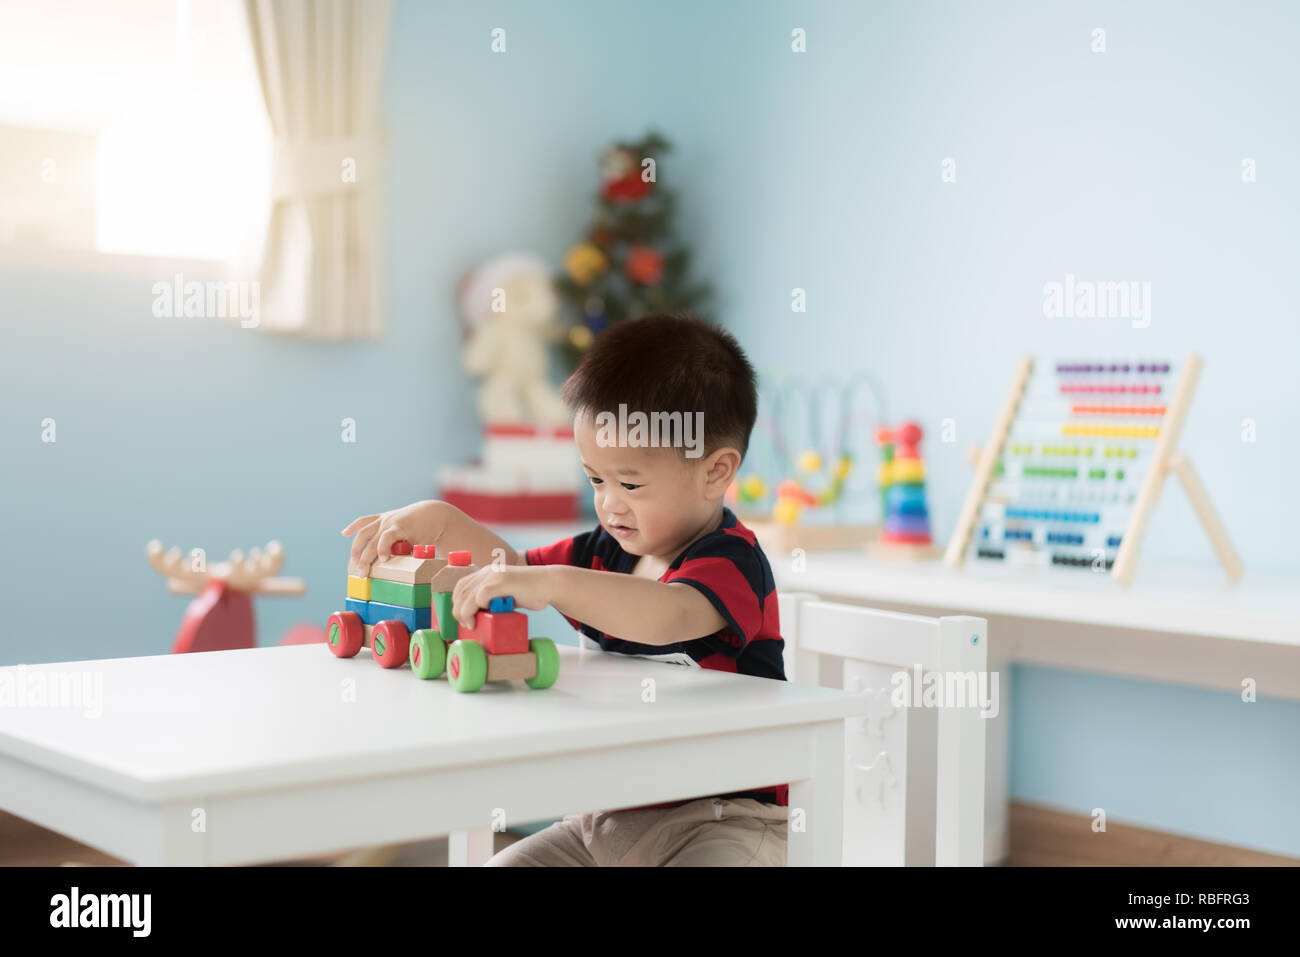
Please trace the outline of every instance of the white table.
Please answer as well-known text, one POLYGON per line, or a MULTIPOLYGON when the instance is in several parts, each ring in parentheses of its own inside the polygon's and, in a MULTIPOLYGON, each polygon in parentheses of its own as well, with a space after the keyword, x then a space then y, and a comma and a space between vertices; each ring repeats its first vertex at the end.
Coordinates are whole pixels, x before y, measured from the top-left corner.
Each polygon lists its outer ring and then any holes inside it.
POLYGON ((1147 558, 1140 562, 1133 583, 1125 589, 1107 575, 1074 568, 1020 566, 974 561, 957 570, 939 562, 878 559, 861 552, 807 552, 805 566, 798 570, 788 557, 769 555, 778 588, 897 611, 934 616, 969 613, 989 620, 989 668, 1001 673, 1001 711, 987 727, 986 864, 1006 859, 1009 780, 1009 716, 1013 700, 1008 664, 1019 662, 1241 693, 1244 679, 1254 679, 1258 696, 1300 700, 1300 577, 1259 573, 1248 568, 1238 584, 1228 583, 1218 565, 1163 563, 1147 558))
POLYGON ((239 865, 461 832, 458 863, 482 861, 493 829, 580 812, 638 805, 790 782, 790 864, 839 865, 841 857, 844 718, 865 714, 866 701, 849 693, 562 647, 559 681, 546 691, 531 691, 522 684, 488 685, 474 694, 456 694, 443 680, 417 681, 407 669, 381 670, 365 650, 354 659, 336 659, 320 644, 0 668, 0 681, 50 689, 56 677, 85 674, 102 681, 102 715, 95 717, 82 707, 0 707, 0 808, 139 864, 239 865))

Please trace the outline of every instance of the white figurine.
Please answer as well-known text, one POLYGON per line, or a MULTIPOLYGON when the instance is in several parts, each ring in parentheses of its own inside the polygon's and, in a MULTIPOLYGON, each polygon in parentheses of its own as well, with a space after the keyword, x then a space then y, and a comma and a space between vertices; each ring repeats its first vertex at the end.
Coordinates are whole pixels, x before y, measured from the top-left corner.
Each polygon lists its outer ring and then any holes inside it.
POLYGON ((518 424, 551 427, 567 426, 570 417, 558 391, 549 381, 547 342, 559 334, 555 317, 557 302, 548 265, 539 258, 522 252, 498 256, 468 274, 458 286, 458 303, 469 333, 462 359, 464 369, 471 375, 484 377, 477 399, 484 424, 518 424))

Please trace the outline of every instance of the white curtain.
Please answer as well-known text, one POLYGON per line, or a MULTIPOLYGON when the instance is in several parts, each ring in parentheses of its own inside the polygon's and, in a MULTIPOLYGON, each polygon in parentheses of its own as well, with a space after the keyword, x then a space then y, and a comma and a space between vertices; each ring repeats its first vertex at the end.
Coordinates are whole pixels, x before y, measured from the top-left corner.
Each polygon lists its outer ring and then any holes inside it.
POLYGON ((390 0, 243 0, 274 139, 274 164, 270 217, 259 278, 263 329, 325 339, 376 338, 383 332, 382 175, 387 138, 381 117, 381 93, 391 11, 390 0))

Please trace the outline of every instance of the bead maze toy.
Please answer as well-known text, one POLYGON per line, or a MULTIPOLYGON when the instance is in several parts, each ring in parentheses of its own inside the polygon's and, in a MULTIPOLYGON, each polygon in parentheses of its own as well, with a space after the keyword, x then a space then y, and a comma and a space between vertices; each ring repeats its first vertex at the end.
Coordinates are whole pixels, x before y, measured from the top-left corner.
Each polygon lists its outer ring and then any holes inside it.
POLYGON ((1176 449, 1203 364, 1201 357, 1192 353, 1180 367, 1163 360, 1144 360, 1036 362, 1031 356, 1021 360, 988 443, 979 452, 973 480, 945 555, 945 563, 957 567, 967 558, 1089 568, 1110 573, 1121 585, 1132 582, 1143 532, 1170 472, 1178 476, 1231 582, 1239 579, 1243 567, 1222 523, 1187 456, 1176 449))
POLYGON ((877 526, 861 521, 862 483, 851 483, 854 465, 883 405, 880 391, 871 377, 862 372, 844 384, 824 379, 815 385, 788 377, 760 376, 758 425, 746 459, 746 473, 729 488, 727 500, 767 549, 775 551, 859 547, 876 533, 877 526), (870 412, 859 409, 864 392, 870 400, 870 412))
MULTIPOLYGON (((265 551, 253 547, 246 557, 240 550, 232 551, 227 560, 207 565, 198 549, 192 550, 189 559, 184 558, 177 547, 165 552, 159 539, 146 545, 146 554, 151 566, 165 577, 169 591, 175 594, 198 594, 189 605, 173 642, 172 654, 253 648, 257 646, 254 611, 251 599, 253 595, 297 596, 306 592, 303 579, 275 577, 284 562, 283 548, 276 540, 269 542, 265 551)), ((281 644, 303 644, 326 640, 318 625, 303 622, 293 627, 281 638, 281 644)))
POLYGON ((452 592, 458 580, 477 570, 468 551, 450 551, 445 559, 437 558, 435 546, 393 542, 390 558, 373 563, 365 577, 348 575, 345 609, 331 614, 326 627, 326 641, 336 657, 353 657, 367 644, 382 668, 397 668, 409 661, 415 678, 434 679, 446 673, 449 683, 458 692, 475 692, 487 681, 523 680, 531 689, 552 687, 559 675, 559 654, 551 639, 528 638, 527 616, 515 610, 512 597, 492 598, 489 609, 476 611, 474 628, 462 628, 452 614, 452 592))
POLYGON ((868 551, 877 557, 936 558, 941 552, 933 543, 925 489, 925 471, 919 448, 923 433, 919 425, 910 421, 893 430, 883 426, 876 431, 876 441, 881 450, 881 464, 877 475, 881 496, 882 529, 878 540, 868 543, 868 551))

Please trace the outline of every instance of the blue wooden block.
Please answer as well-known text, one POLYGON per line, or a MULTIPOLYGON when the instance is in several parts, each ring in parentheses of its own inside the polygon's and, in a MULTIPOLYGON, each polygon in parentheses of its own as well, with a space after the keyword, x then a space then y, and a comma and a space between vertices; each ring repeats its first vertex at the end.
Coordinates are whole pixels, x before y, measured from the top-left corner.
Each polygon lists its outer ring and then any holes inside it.
POLYGON ((409 631, 413 632, 417 630, 430 628, 432 619, 431 608, 413 608, 372 601, 368 603, 368 616, 365 620, 366 624, 375 625, 384 620, 398 620, 403 622, 409 631))
POLYGON ((514 612, 514 600, 512 596, 501 596, 503 597, 492 598, 490 601, 489 611, 493 613, 510 612, 514 612))
POLYGON ((345 601, 345 611, 353 612, 359 615, 364 625, 369 623, 368 612, 370 602, 349 597, 345 601))

